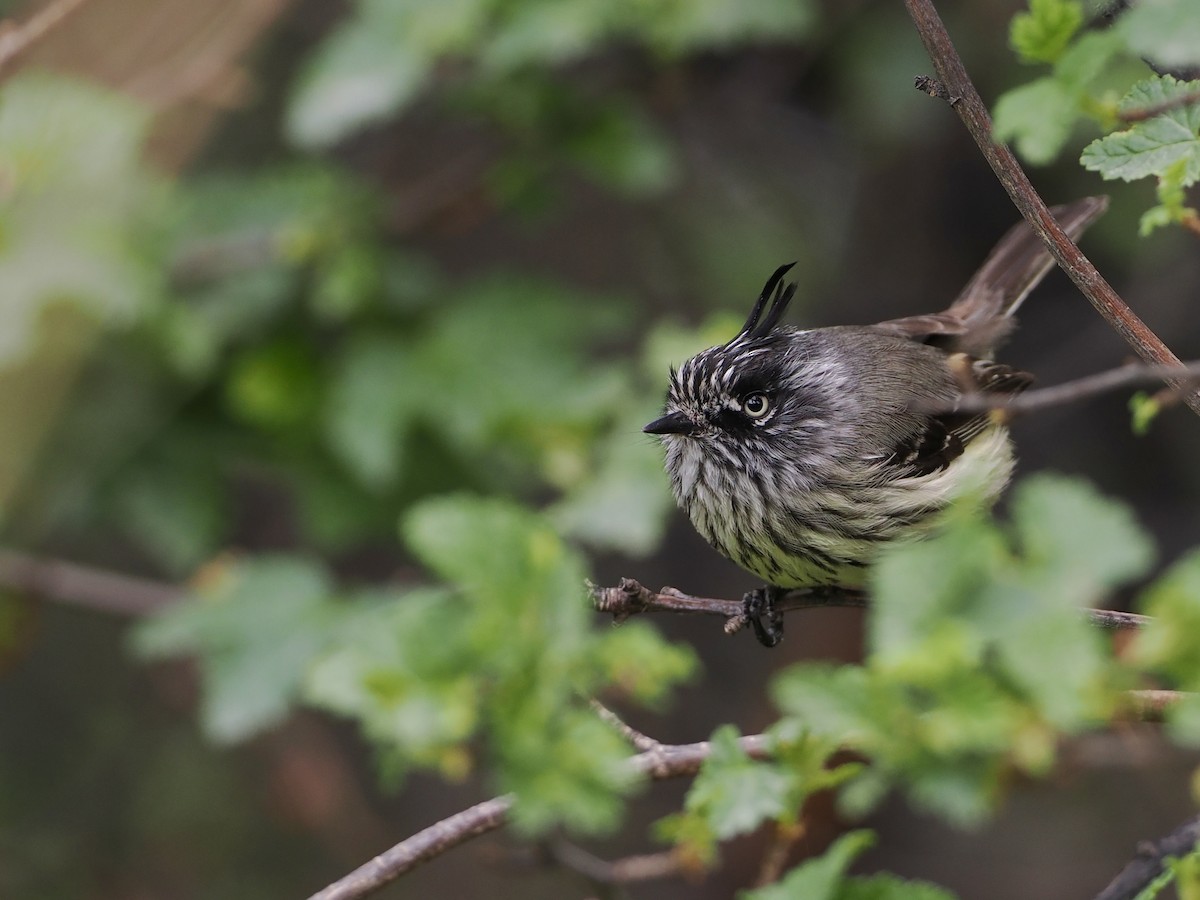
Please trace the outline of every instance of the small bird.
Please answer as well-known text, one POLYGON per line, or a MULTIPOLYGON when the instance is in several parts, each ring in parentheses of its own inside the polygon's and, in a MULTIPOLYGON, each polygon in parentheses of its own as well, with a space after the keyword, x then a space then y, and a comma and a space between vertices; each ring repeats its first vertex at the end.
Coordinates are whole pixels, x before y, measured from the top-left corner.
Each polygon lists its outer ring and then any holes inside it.
MULTIPOLYGON (((953 410, 966 394, 1016 395, 1030 384, 1033 376, 992 360, 993 351, 1014 326, 1013 314, 1054 263, 1041 240, 1022 222, 1000 240, 975 276, 945 312, 891 320, 872 325, 802 329, 780 323, 796 287, 781 280, 793 264, 781 266, 771 275, 741 330, 729 342, 703 351, 671 371, 664 414, 642 430, 662 437, 673 495, 700 534, 718 551, 768 584, 744 595, 745 614, 761 644, 772 647, 782 638, 782 615, 774 607, 778 596, 788 588, 861 587, 867 566, 882 546, 926 534, 953 499, 968 494, 994 500, 1008 483, 1015 463, 1007 430, 999 416, 953 410)), ((1108 207, 1106 197, 1091 197, 1050 210, 1066 232, 1075 238, 1108 207)))

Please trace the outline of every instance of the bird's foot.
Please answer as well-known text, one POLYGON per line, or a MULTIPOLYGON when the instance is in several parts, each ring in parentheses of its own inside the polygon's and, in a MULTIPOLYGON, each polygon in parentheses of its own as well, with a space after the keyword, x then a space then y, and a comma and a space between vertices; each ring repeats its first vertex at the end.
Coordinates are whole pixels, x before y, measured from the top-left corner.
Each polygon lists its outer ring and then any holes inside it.
POLYGON ((776 609, 776 598, 783 591, 779 588, 770 585, 747 592, 743 598, 744 616, 753 628, 757 640, 764 646, 769 648, 777 645, 783 637, 783 614, 776 609))

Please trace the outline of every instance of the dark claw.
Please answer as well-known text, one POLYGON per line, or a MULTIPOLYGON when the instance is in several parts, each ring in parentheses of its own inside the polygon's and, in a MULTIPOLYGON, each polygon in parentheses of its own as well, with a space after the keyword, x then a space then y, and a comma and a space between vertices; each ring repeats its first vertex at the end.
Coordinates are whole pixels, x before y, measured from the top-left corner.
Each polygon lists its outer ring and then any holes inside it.
POLYGON ((743 599, 745 617, 753 628, 757 640, 764 646, 769 648, 777 645, 783 637, 783 615, 775 608, 775 598, 780 589, 770 586, 766 586, 746 592, 743 599))

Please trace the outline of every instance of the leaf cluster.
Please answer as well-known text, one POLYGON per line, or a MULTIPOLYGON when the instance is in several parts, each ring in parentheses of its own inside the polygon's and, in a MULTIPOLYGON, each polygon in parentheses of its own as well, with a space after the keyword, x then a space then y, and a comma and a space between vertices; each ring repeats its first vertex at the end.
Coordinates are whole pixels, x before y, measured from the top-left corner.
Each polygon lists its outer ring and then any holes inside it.
POLYGON ((1168 70, 1192 67, 1200 63, 1200 21, 1190 0, 1148 0, 1123 12, 1111 26, 1085 27, 1084 4, 1075 0, 1030 0, 1029 10, 1013 17, 1009 41, 1021 62, 1051 66, 1050 73, 1004 93, 995 103, 995 138, 1013 141, 1019 153, 1032 164, 1046 164, 1057 158, 1081 123, 1105 133, 1083 148, 1080 164, 1108 179, 1131 181, 1155 177, 1158 203, 1143 214, 1140 229, 1144 235, 1163 225, 1195 220, 1196 212, 1185 205, 1184 190, 1200 178, 1200 82, 1177 79, 1168 70))
POLYGON ((690 651, 668 644, 646 627, 597 631, 584 596, 584 564, 543 518, 508 501, 450 494, 420 503, 404 518, 404 542, 440 582, 436 588, 338 590, 321 565, 293 558, 254 558, 226 564, 206 573, 194 599, 154 618, 136 632, 138 651, 152 658, 190 652, 200 659, 205 685, 202 721, 212 738, 239 740, 274 724, 300 700, 355 719, 379 752, 383 770, 393 781, 415 766, 433 768, 446 777, 461 778, 484 756, 497 788, 516 793, 515 822, 533 833, 563 822, 584 831, 609 830, 619 822, 622 796, 635 786, 623 739, 588 708, 585 699, 607 690, 634 703, 656 704, 694 668, 690 651))

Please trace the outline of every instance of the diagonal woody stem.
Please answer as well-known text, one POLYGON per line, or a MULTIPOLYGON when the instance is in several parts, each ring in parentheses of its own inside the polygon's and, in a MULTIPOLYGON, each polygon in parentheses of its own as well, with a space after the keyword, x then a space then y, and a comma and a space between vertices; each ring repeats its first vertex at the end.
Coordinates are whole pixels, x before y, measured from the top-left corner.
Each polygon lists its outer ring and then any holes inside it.
MULTIPOLYGON (((993 141, 991 119, 931 0, 905 0, 905 5, 933 63, 940 85, 926 78, 917 85, 935 96, 944 97, 958 114, 1018 210, 1043 241, 1060 266, 1115 331, 1149 364, 1180 367, 1180 360, 1130 308, 1060 227, 1008 147, 993 141)), ((1200 416, 1200 394, 1177 379, 1167 379, 1180 392, 1184 403, 1200 416)))

